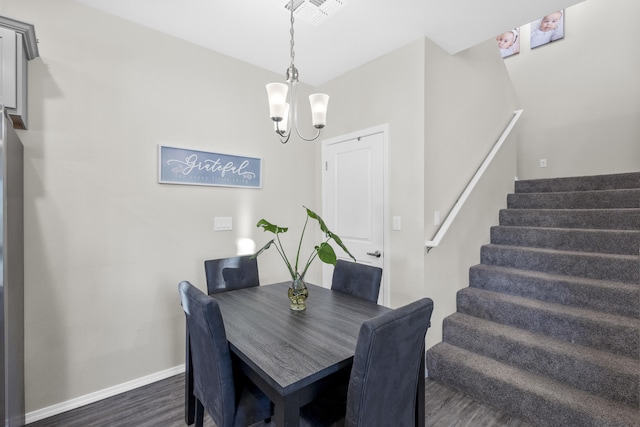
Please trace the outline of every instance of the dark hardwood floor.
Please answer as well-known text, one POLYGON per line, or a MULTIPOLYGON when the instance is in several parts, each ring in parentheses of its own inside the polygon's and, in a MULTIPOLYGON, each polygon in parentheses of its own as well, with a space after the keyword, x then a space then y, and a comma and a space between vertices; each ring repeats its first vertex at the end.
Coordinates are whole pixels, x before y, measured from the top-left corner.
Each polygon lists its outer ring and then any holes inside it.
MULTIPOLYGON (((184 375, 178 375, 173 377, 61 414, 29 424, 29 427, 126 427, 132 426, 141 427, 184 427, 184 375)), ((491 407, 477 403, 468 397, 427 378, 426 385, 426 427, 497 427, 501 426, 516 427, 531 427, 527 424, 491 407)), ((209 417, 205 416, 205 427, 216 427, 209 417)), ((260 423, 254 427, 275 427, 271 424, 260 423)))
POLYGON ((479 403, 467 396, 428 378, 425 387, 425 427, 498 427, 502 426, 509 427, 532 427, 531 425, 521 420, 512 417, 505 413, 490 406, 479 403))

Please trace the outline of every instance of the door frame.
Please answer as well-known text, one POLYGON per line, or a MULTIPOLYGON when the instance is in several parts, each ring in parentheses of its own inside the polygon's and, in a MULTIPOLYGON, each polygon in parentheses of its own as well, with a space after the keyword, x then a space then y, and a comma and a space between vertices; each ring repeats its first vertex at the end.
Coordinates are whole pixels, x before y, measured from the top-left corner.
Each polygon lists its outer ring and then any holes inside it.
MULTIPOLYGON (((383 225, 383 287, 382 304, 386 306, 390 306, 391 273, 390 262, 391 257, 390 232, 389 185, 389 126, 386 122, 385 124, 375 126, 324 140, 322 140, 321 168, 323 168, 323 162, 325 161, 326 151, 329 145, 381 133, 383 137, 383 225)), ((326 191, 327 191, 324 172, 321 179, 322 203, 323 216, 326 210, 326 191)))

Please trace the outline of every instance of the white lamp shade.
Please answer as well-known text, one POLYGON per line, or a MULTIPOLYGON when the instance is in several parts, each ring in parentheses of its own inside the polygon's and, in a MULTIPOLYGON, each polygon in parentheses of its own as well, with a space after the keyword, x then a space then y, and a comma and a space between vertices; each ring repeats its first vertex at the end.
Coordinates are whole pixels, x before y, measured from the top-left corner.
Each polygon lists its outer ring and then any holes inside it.
POLYGON ((281 121, 286 116, 285 112, 285 108, 288 89, 288 85, 281 83, 270 83, 266 85, 268 96, 270 114, 270 118, 275 121, 281 121))
POLYGON ((329 96, 326 94, 319 93, 317 94, 313 94, 309 96, 311 107, 312 115, 312 119, 314 127, 318 128, 322 128, 326 125, 327 105, 328 107, 329 96))

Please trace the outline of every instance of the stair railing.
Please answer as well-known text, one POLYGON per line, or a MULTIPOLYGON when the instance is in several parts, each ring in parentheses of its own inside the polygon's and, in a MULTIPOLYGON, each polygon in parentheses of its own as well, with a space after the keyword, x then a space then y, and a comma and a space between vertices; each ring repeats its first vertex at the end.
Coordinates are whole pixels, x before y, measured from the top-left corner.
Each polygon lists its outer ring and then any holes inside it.
POLYGON ((506 140, 523 112, 523 109, 515 110, 512 118, 472 178, 469 182, 451 210, 449 212, 445 220, 437 231, 434 237, 425 244, 428 253, 432 249, 438 246, 464 204, 486 170, 506 140))

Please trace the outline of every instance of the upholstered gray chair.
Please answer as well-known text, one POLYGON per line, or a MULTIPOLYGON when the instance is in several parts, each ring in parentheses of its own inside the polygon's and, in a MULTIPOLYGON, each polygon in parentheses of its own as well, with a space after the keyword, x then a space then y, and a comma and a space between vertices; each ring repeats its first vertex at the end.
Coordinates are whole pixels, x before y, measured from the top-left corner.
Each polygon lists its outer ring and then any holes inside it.
POLYGON ((197 427, 202 427, 205 408, 218 427, 244 427, 271 417, 271 402, 260 390, 247 379, 243 378, 233 370, 230 351, 219 306, 215 300, 186 281, 179 283, 179 292, 190 336, 193 380, 193 394, 196 400, 195 421, 197 427))
POLYGON ((350 379, 346 388, 336 390, 326 396, 303 407, 301 411, 303 426, 332 426, 365 427, 414 426, 416 421, 417 388, 420 375, 424 375, 424 361, 425 338, 433 309, 433 301, 427 297, 407 305, 383 314, 364 322, 359 332, 350 379))
POLYGON ((248 287, 259 286, 259 279, 257 259, 250 256, 239 256, 235 257, 208 260, 204 261, 207 289, 209 295, 220 292, 248 287))
POLYGON ((341 260, 338 260, 334 269, 331 289, 339 291, 374 302, 378 301, 379 292, 382 276, 382 269, 374 266, 341 260))
MULTIPOLYGON (((259 279, 257 259, 249 256, 238 256, 228 258, 205 260, 204 263, 207 286, 207 293, 210 295, 217 293, 238 289, 256 286, 259 286, 259 279)), ((188 325, 187 323, 186 338, 185 361, 185 420, 188 425, 193 423, 195 412, 195 403, 192 398, 194 381, 191 367, 190 342, 188 325)))

